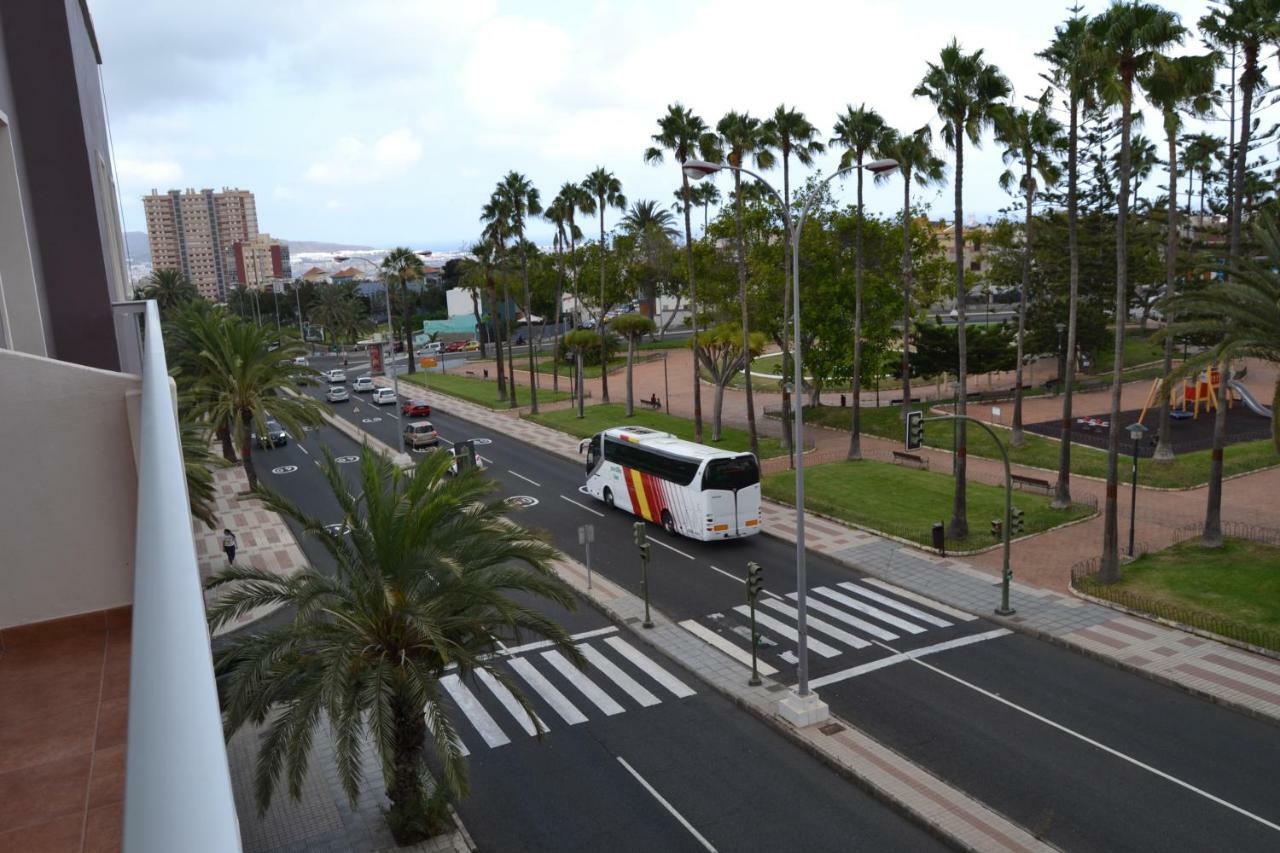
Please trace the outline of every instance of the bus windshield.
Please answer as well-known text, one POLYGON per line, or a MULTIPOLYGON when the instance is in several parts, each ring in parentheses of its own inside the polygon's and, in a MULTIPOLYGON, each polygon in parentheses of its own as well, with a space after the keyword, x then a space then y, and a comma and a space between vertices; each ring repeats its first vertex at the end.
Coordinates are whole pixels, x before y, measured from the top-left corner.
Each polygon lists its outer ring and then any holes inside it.
POLYGON ((736 491, 759 483, 759 470, 755 457, 749 453, 728 459, 715 459, 708 462, 703 478, 702 489, 707 490, 727 490, 736 491))

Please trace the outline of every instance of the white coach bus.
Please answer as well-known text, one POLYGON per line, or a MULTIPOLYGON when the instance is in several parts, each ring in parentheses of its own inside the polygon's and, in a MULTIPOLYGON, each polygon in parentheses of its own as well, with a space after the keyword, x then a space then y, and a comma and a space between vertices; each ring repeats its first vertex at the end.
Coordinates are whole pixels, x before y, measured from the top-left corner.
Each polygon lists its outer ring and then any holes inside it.
POLYGON ((667 532, 701 540, 738 538, 759 532, 761 494, 759 468, 754 454, 725 451, 679 439, 671 434, 642 427, 611 428, 581 442, 578 451, 586 450, 586 492, 607 504, 661 525, 667 532))

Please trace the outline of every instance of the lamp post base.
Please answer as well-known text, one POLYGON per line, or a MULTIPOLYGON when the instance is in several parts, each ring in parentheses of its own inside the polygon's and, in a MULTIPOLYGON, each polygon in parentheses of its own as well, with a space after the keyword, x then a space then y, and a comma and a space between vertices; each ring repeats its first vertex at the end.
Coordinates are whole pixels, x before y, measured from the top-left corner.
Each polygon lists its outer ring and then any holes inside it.
POLYGON ((995 615, 1007 616, 1015 614, 1017 612, 1015 608, 1010 607, 1006 608, 1002 606, 998 606, 994 611, 995 615))
POLYGON ((820 699, 816 693, 811 692, 803 696, 792 690, 779 702, 778 712, 781 717, 796 728, 804 728, 824 722, 831 716, 828 705, 820 699))

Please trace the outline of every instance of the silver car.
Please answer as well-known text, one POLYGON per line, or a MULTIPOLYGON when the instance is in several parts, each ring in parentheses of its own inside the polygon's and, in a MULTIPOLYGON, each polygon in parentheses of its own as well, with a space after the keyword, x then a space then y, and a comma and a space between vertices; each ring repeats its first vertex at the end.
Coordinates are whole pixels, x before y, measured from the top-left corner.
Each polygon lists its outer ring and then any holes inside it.
POLYGON ((330 385, 326 392, 326 401, 333 403, 344 402, 350 400, 350 395, 348 389, 343 385, 330 385))
POLYGON ((371 377, 367 376, 360 376, 353 381, 352 386, 352 390, 358 393, 370 392, 374 391, 375 386, 371 377))

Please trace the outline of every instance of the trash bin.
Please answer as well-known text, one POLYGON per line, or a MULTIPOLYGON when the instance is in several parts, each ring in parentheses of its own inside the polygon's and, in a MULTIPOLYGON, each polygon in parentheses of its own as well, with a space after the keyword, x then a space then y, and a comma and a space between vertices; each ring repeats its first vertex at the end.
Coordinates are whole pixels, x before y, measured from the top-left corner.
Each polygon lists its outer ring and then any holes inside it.
POLYGON ((941 521, 933 524, 932 529, 932 543, 934 548, 943 556, 945 556, 945 538, 944 525, 941 521))

